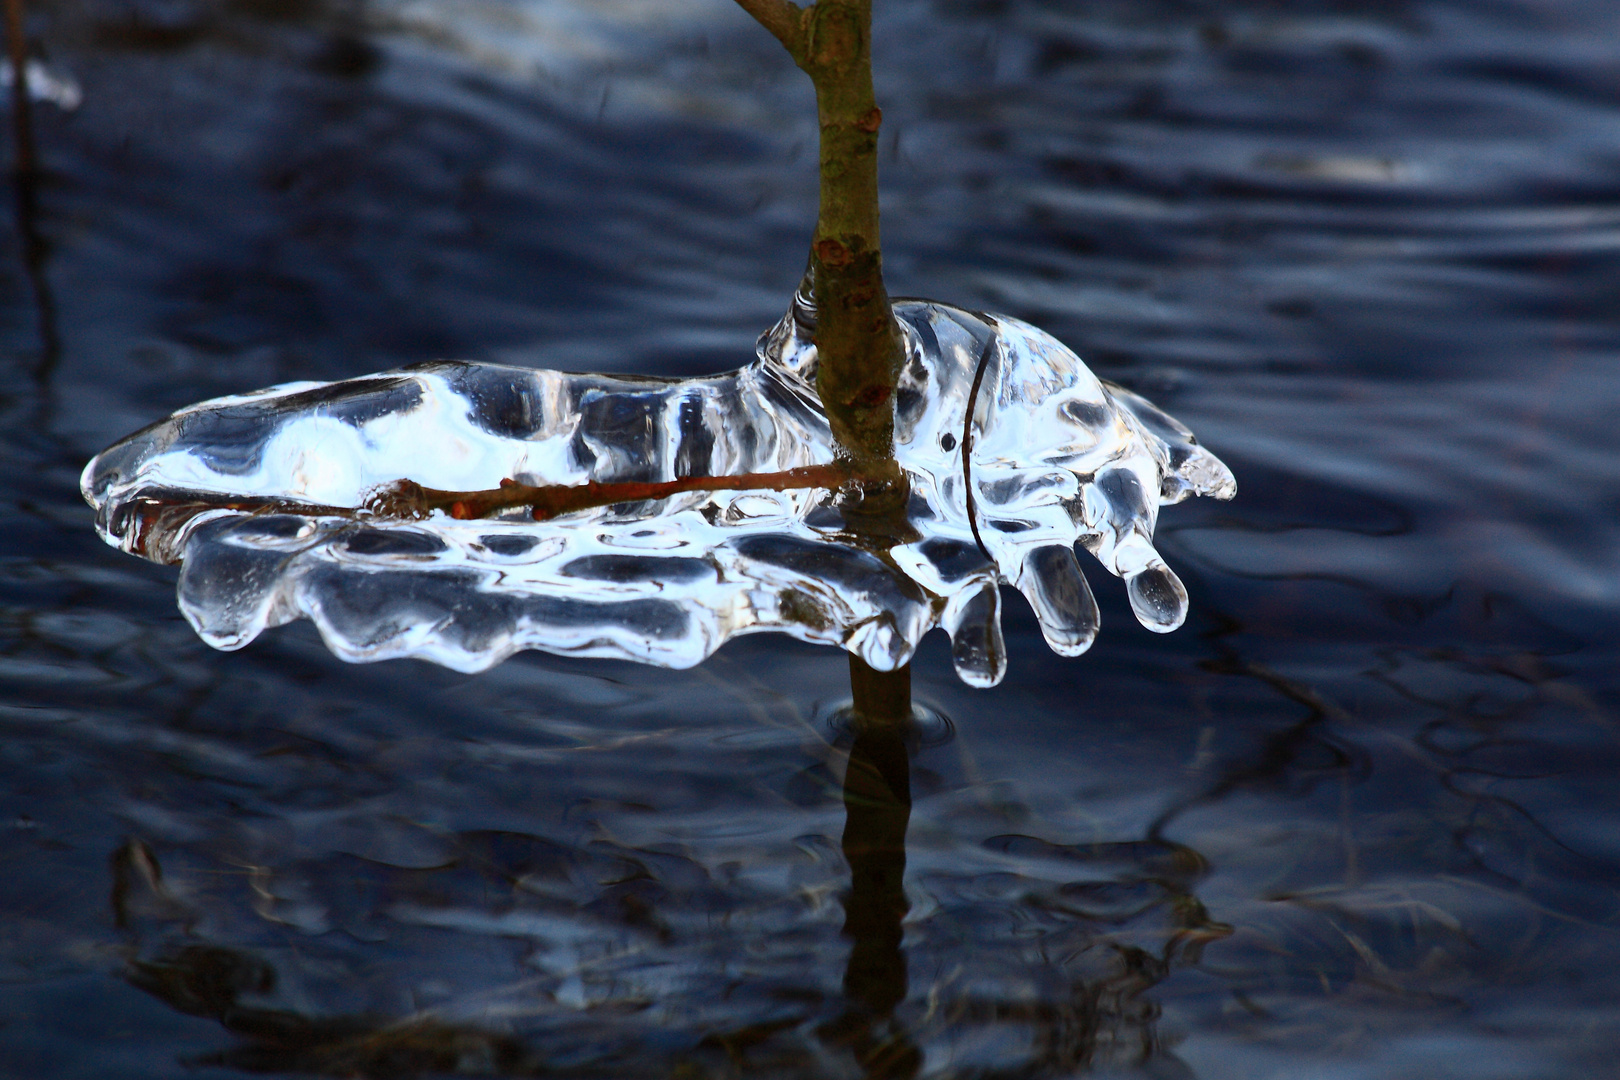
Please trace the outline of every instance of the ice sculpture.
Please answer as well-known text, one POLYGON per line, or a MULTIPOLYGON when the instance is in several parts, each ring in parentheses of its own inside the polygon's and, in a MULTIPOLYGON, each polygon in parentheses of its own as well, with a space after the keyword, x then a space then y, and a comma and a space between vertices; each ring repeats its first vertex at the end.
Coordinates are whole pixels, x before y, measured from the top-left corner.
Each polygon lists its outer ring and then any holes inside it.
POLYGON ((846 531, 833 478, 811 487, 699 490, 565 513, 540 523, 525 505, 479 519, 400 503, 396 481, 459 492, 518 485, 652 482, 792 471, 816 479, 836 460, 815 387, 814 313, 801 293, 785 318, 760 339, 755 362, 735 372, 684 380, 564 373, 485 364, 437 363, 334 383, 297 383, 193 405, 111 447, 86 466, 81 486, 107 542, 158 562, 181 563, 179 606, 204 640, 220 649, 241 648, 266 628, 308 616, 336 655, 351 662, 415 656, 471 673, 527 648, 684 668, 699 663, 733 635, 773 630, 851 650, 879 671, 905 664, 923 635, 937 625, 950 632, 956 671, 971 686, 994 686, 1005 674, 998 583, 1014 584, 1032 604, 1049 646, 1065 656, 1084 652, 1098 631, 1097 607, 1073 552, 1077 542, 1126 583, 1134 612, 1147 628, 1167 633, 1185 619, 1186 591, 1150 544, 1159 508, 1193 493, 1231 498, 1233 475, 1180 424, 1139 396, 1098 380, 1069 348, 1022 321, 919 300, 894 304, 907 347, 896 400, 896 456, 910 479, 909 534, 882 548, 846 531))

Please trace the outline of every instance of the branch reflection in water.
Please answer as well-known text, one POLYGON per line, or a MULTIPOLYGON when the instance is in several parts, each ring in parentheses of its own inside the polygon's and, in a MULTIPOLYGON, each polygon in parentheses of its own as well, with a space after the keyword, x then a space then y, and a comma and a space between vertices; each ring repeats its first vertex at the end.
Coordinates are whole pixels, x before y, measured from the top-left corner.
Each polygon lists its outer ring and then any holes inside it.
POLYGON ((216 1023, 231 1039, 191 1035, 186 1061, 249 1072, 404 1078, 426 1074, 594 1077, 862 1077, 886 1080, 938 1075, 1071 1076, 1088 1069, 1150 1069, 1153 1075, 1178 1075, 1179 1063, 1159 1034, 1158 985, 1227 929, 1211 921, 1193 890, 1208 868, 1199 854, 1165 839, 1070 844, 1005 832, 967 806, 977 786, 941 774, 970 764, 960 740, 940 740, 934 713, 910 706, 910 669, 880 674, 851 662, 855 706, 833 715, 831 743, 816 740, 821 802, 796 789, 790 815, 821 814, 843 801, 842 862, 819 828, 789 845, 634 846, 622 820, 579 836, 573 824, 539 816, 522 832, 433 833, 436 854, 400 860, 418 868, 234 842, 127 841, 112 857, 112 905, 124 979, 178 1013, 216 1023), (914 785, 932 826, 907 845, 914 785), (734 855, 753 850, 742 877, 726 869, 734 855), (841 895, 843 915, 819 900, 841 895))
POLYGON ((22 0, 4 0, 3 11, 9 69, 11 73, 10 99, 14 146, 13 171, 15 220, 20 241, 23 268, 33 290, 39 338, 39 356, 33 368, 36 381, 45 385, 58 362, 61 348, 54 296, 44 270, 49 250, 39 228, 39 184, 41 176, 33 130, 32 106, 29 89, 29 66, 22 0))
POLYGON ((841 845, 852 877, 846 898, 844 932, 852 944, 843 982, 848 1010, 822 1033, 849 1047, 869 1078, 887 1080, 917 1076, 923 1057, 893 1016, 908 991, 906 960, 902 950, 903 920, 909 909, 904 887, 906 833, 911 813, 910 768, 907 740, 912 725, 911 672, 909 664, 893 672, 877 672, 850 654, 854 740, 850 748, 843 787, 846 822, 841 845))

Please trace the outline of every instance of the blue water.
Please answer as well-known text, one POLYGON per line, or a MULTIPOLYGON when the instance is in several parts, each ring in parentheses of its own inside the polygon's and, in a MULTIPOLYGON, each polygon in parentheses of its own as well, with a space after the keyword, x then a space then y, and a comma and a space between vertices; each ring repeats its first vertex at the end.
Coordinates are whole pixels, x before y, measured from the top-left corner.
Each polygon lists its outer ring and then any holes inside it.
POLYGON ((842 656, 775 637, 739 640, 687 673, 527 654, 474 678, 407 661, 347 667, 297 623, 230 655, 203 647, 175 610, 173 574, 102 546, 76 490, 79 468, 101 447, 191 401, 293 379, 335 379, 439 357, 679 375, 737 367, 792 295, 814 216, 814 120, 808 84, 765 33, 722 1, 80 0, 33 11, 30 37, 85 93, 77 111, 34 110, 42 181, 0 233, 0 858, 0 1073, 33 1077, 417 1076, 735 1076, 1547 1078, 1612 1074, 1620 983, 1619 460, 1613 428, 1620 381, 1620 81, 1612 57, 1620 10, 1600 2, 877 2, 886 269, 891 290, 1027 318, 1187 422, 1237 473, 1238 500, 1168 510, 1158 540, 1193 598, 1188 626, 1165 638, 1137 627, 1118 582, 1094 574, 1104 629, 1084 658, 1057 659, 1009 592, 1007 681, 987 692, 957 684, 942 634, 918 653, 916 698, 943 715, 911 758, 901 1001, 876 1019, 851 1003, 843 778, 851 740, 835 713, 849 693, 842 656))

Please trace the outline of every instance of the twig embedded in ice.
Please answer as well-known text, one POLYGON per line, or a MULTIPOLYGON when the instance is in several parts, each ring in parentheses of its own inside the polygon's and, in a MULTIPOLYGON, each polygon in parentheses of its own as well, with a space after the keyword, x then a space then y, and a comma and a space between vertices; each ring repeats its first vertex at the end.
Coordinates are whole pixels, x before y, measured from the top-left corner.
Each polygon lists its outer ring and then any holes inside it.
POLYGON ((1032 605, 1049 646, 1067 656, 1085 651, 1097 634, 1097 607, 1074 553, 1080 547, 1124 580, 1134 613, 1150 630, 1171 631, 1186 617, 1186 592, 1151 544, 1159 508, 1193 494, 1232 497, 1232 474, 1177 422, 1137 395, 1101 382, 1064 345, 1026 323, 919 300, 895 303, 906 349, 895 401, 895 454, 912 490, 905 533, 876 542, 845 525, 840 491, 855 479, 835 449, 816 391, 813 316, 802 300, 760 343, 755 362, 736 371, 686 381, 568 373, 446 362, 331 384, 296 384, 195 405, 107 450, 87 466, 82 483, 108 542, 155 560, 182 563, 180 606, 207 642, 236 649, 270 626, 308 616, 337 655, 358 662, 410 655, 476 671, 525 648, 690 667, 735 635, 773 630, 849 649, 879 671, 903 665, 928 629, 948 630, 958 673, 972 685, 994 685, 1005 672, 999 584, 1012 583, 1032 605))
POLYGON ((680 494, 704 491, 783 491, 809 489, 838 489, 856 480, 855 473, 846 465, 837 462, 773 472, 714 476, 700 475, 659 482, 599 482, 591 479, 580 484, 530 485, 505 477, 497 488, 472 491, 449 491, 427 488, 406 478, 381 486, 367 495, 362 508, 370 516, 420 521, 438 510, 457 520, 483 519, 512 508, 527 508, 535 521, 548 521, 564 514, 628 503, 663 500, 680 494))

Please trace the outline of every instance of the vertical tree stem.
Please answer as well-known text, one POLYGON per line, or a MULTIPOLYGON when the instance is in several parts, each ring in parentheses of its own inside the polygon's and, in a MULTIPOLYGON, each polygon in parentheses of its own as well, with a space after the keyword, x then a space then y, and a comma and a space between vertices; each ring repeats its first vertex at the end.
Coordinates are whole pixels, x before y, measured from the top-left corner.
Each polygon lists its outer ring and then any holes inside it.
POLYGON ((906 493, 905 477, 893 459, 894 392, 902 353, 901 339, 883 282, 880 245, 877 170, 878 136, 882 120, 873 89, 871 58, 871 0, 819 0, 805 9, 785 0, 737 0, 782 43, 815 86, 820 137, 820 207, 811 253, 811 271, 817 315, 818 390, 838 447, 867 480, 861 511, 891 516, 903 512, 906 493))
MULTIPOLYGON (((895 389, 903 353, 902 340, 882 279, 877 174, 878 134, 883 116, 875 101, 871 63, 871 0, 819 0, 804 9, 787 0, 736 0, 784 45, 815 85, 820 136, 820 208, 810 259, 818 357, 817 388, 837 446, 863 478, 863 498, 845 510, 851 529, 872 539, 900 534, 905 522, 908 484, 893 455, 895 389)), ((906 729, 912 718, 910 665, 880 673, 853 654, 848 657, 856 727, 843 789, 847 815, 842 847, 852 870, 844 931, 853 942, 843 988, 852 1007, 846 1037, 868 1077, 894 1080, 917 1076, 923 1057, 903 1034, 880 1038, 874 1021, 889 1020, 907 992, 903 921, 909 906, 904 892, 905 842, 911 807, 906 729)))
POLYGON ((871 0, 820 0, 806 12, 806 40, 797 61, 815 85, 820 135, 820 208, 811 257, 817 312, 818 390, 838 442, 848 450, 862 471, 885 478, 892 487, 904 486, 893 456, 894 393, 901 355, 901 341, 884 284, 880 246, 877 153, 882 114, 875 101, 871 64, 871 0))
MULTIPOLYGON (((818 360, 818 390, 837 445, 864 479, 864 496, 848 516, 853 529, 874 536, 899 534, 908 494, 905 478, 893 456, 894 398, 903 345, 882 278, 877 170, 878 135, 883 117, 875 99, 871 60, 872 0, 819 0, 804 9, 787 0, 736 0, 781 42, 815 86, 820 136, 820 206, 811 254, 818 360)), ((850 660, 855 709, 861 724, 899 728, 911 717, 909 665, 894 673, 877 672, 852 655, 850 660)))
MULTIPOLYGON (((740 5, 778 39, 815 86, 820 137, 820 205, 810 262, 816 314, 817 388, 839 452, 847 457, 862 480, 862 498, 844 509, 853 531, 875 538, 902 533, 908 492, 906 480, 893 455, 894 398, 904 348, 882 278, 877 169, 878 139, 882 118, 873 87, 871 46, 872 0, 819 0, 804 9, 788 0, 736 0, 740 5)), ((911 717, 909 666, 893 673, 878 672, 851 656, 851 678, 857 712, 874 724, 904 725, 911 717)))

